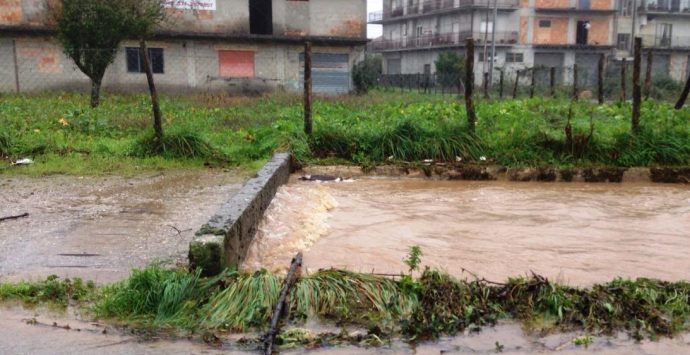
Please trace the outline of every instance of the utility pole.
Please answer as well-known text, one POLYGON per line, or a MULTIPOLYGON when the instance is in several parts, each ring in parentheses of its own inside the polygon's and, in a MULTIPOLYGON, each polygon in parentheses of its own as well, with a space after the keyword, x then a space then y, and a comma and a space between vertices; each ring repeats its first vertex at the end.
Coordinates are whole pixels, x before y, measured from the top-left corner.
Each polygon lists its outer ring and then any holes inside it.
POLYGON ((633 0, 632 19, 631 37, 630 44, 630 49, 631 53, 634 49, 634 41, 636 33, 636 29, 637 11, 638 13, 637 6, 637 0, 633 0))
POLYGON ((491 57, 491 61, 489 65, 489 86, 491 86, 493 82, 493 73, 496 47, 495 49, 495 37, 497 17, 497 0, 494 0, 493 15, 492 32, 491 57))
MULTIPOLYGON (((488 59, 487 56, 488 53, 487 49, 488 35, 488 28, 490 4, 490 0, 487 0, 487 4, 486 11, 484 31, 483 46, 483 54, 484 60, 482 66, 482 70, 483 74, 487 73, 486 72, 486 64, 488 59)), ((483 75, 483 78, 486 78, 486 76, 487 75, 483 75)), ((480 29, 481 31, 481 27, 480 25, 480 29)))

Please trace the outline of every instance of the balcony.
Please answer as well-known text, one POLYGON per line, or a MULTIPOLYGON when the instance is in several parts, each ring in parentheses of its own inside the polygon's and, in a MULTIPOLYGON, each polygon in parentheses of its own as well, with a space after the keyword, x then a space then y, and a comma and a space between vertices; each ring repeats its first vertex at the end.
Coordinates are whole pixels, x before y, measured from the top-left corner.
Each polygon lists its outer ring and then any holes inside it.
POLYGON ((665 16, 690 16, 690 0, 659 0, 654 2, 644 3, 639 7, 639 12, 649 16, 658 15, 665 16))
MULTIPOLYGON (((458 32, 456 33, 435 34, 412 37, 405 37, 400 39, 380 40, 370 42, 368 49, 375 52, 390 51, 412 50, 438 48, 459 47, 465 45, 465 40, 470 37, 475 39, 475 46, 483 45, 485 34, 480 32, 458 32)), ((495 36, 496 46, 510 46, 516 44, 518 40, 518 32, 496 32, 495 36)), ((487 43, 491 45, 491 32, 487 37, 487 43)))
POLYGON ((659 50, 690 50, 690 36, 680 36, 662 35, 656 34, 658 35, 642 35, 642 43, 643 47, 656 49, 659 50))
MULTIPOLYGON (((368 18, 370 24, 381 24, 386 22, 445 13, 474 8, 485 8, 488 6, 493 6, 493 0, 431 0, 405 6, 394 7, 383 11, 370 12, 368 18)), ((499 11, 509 11, 516 10, 519 6, 519 0, 497 0, 497 7, 499 11)))

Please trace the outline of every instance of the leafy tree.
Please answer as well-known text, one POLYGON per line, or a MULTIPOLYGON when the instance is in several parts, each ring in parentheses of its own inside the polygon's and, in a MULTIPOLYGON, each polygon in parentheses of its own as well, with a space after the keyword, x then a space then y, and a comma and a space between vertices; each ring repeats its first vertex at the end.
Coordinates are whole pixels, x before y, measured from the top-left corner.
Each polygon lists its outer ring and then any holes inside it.
POLYGON ((57 37, 62 46, 65 53, 73 60, 75 64, 92 82, 91 97, 91 107, 99 106, 101 82, 107 68, 114 60, 120 44, 126 38, 140 38, 149 33, 154 26, 162 20, 164 13, 164 0, 61 0, 52 5, 51 11, 56 21, 57 37))
POLYGON ((355 92, 358 94, 364 94, 368 92, 368 90, 376 85, 379 76, 382 72, 382 60, 380 56, 371 56, 367 55, 364 60, 356 64, 353 68, 352 77, 355 88, 355 92))
POLYGON ((442 52, 435 62, 436 72, 440 84, 445 87, 451 87, 456 86, 460 89, 464 73, 464 59, 454 52, 442 52))

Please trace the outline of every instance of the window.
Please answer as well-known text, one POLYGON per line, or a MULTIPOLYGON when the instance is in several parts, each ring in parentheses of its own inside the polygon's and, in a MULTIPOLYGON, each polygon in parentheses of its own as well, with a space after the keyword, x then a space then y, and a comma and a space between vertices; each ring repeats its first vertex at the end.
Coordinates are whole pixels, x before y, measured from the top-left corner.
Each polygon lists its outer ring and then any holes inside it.
POLYGON ((657 26, 657 45, 664 47, 671 47, 672 29, 672 24, 664 23, 658 23, 657 26))
POLYGON ((551 20, 539 20, 539 27, 542 28, 550 28, 551 26, 551 20))
POLYGON ((219 73, 221 77, 255 77, 255 56, 253 51, 220 50, 218 53, 219 57, 219 73))
POLYGON ((631 35, 627 33, 619 33, 617 36, 617 49, 622 50, 628 50, 630 47, 630 37, 631 35))
POLYGON ((509 52, 507 53, 506 54, 506 62, 515 63, 521 63, 524 61, 524 57, 523 53, 517 53, 509 52))
POLYGON ((619 15, 627 17, 632 16, 633 2, 633 0, 619 0, 619 15))
POLYGON ((493 22, 491 22, 481 21, 480 26, 480 33, 492 33, 493 27, 493 22))
MULTIPOLYGON (((131 73, 144 73, 145 71, 144 58, 139 47, 127 47, 126 51, 127 71, 131 73)), ((152 72, 156 74, 164 74, 164 63, 163 48, 148 48, 149 56, 151 62, 152 72)))
MULTIPOLYGON (((481 62, 485 61, 484 56, 484 52, 480 51, 479 53, 478 51, 478 61, 481 62)), ((487 53, 487 55, 490 59, 491 58, 490 53, 491 52, 487 53)))

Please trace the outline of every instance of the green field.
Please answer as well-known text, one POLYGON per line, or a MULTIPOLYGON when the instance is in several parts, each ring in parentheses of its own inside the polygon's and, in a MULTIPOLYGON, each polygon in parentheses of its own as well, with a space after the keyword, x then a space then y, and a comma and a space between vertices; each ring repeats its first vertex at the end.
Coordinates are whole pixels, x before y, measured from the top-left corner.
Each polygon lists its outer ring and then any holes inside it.
POLYGON ((56 173, 79 174, 132 174, 142 170, 237 166, 254 169, 276 150, 291 150, 300 161, 311 164, 330 163, 370 165, 429 159, 448 161, 478 162, 515 167, 624 166, 675 166, 690 165, 690 109, 676 110, 667 102, 645 101, 642 106, 641 133, 630 134, 630 103, 611 103, 600 106, 590 101, 573 103, 566 99, 541 98, 499 101, 477 101, 478 121, 476 135, 467 131, 464 104, 453 96, 432 95, 376 91, 364 96, 348 96, 314 99, 314 135, 308 138, 302 131, 301 97, 281 93, 257 98, 242 98, 214 95, 178 97, 162 96, 166 148, 164 152, 152 152, 149 144, 152 133, 149 100, 147 96, 104 95, 100 108, 90 109, 87 94, 0 95, 0 172, 38 175, 56 173), (11 160, 25 157, 33 158, 36 162, 30 167, 9 167, 11 160), (572 134, 569 140, 566 135, 567 117, 572 104, 572 134))

